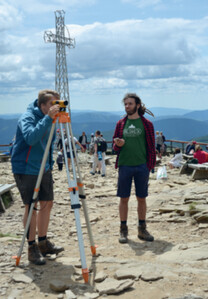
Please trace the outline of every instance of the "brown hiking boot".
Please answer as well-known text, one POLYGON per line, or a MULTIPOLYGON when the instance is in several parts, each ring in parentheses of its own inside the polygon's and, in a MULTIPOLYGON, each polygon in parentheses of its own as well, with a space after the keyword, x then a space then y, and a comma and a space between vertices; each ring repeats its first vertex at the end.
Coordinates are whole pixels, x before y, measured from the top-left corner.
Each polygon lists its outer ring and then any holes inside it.
POLYGON ((38 265, 44 265, 46 262, 39 249, 38 245, 35 243, 31 245, 30 245, 28 249, 28 260, 32 263, 38 265))
POLYGON ((127 239, 128 233, 128 229, 127 225, 123 224, 121 224, 120 229, 120 233, 119 242, 122 243, 127 243, 128 241, 128 237, 127 239))
POLYGON ((64 249, 64 248, 59 246, 55 246, 55 244, 51 243, 47 238, 46 240, 40 241, 38 244, 39 249, 43 256, 46 256, 48 254, 57 254, 65 250, 64 249))
POLYGON ((149 241, 151 242, 154 241, 154 237, 146 230, 146 224, 141 224, 143 225, 139 225, 138 228, 138 238, 142 240, 149 241))

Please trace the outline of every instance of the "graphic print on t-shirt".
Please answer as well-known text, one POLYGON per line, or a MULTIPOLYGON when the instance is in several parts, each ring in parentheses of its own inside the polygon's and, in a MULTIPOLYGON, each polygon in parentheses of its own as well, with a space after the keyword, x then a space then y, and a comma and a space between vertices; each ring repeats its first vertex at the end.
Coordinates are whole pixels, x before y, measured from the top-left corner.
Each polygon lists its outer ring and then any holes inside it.
POLYGON ((146 142, 145 131, 141 118, 137 118, 139 119, 127 119, 123 131, 123 137, 125 141, 125 142, 120 152, 118 163, 118 166, 126 165, 127 166, 137 166, 146 163, 146 142))
POLYGON ((124 128, 123 135, 125 137, 137 137, 141 135, 142 133, 142 129, 140 128, 136 128, 132 123, 128 128, 124 128))

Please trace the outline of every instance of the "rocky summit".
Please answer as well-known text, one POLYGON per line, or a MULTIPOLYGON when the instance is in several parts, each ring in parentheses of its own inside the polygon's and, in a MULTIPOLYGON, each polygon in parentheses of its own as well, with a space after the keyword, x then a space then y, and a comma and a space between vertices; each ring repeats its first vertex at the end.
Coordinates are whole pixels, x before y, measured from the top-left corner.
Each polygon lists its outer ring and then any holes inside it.
MULTIPOLYGON (((92 256, 85 220, 82 207, 80 211, 80 215, 87 265, 90 272, 88 284, 83 280, 74 212, 71 208, 65 166, 60 173, 55 163, 53 172, 55 197, 49 228, 48 238, 57 245, 64 246, 65 250, 58 255, 47 256, 46 265, 36 266, 29 263, 27 259, 27 244, 24 245, 19 267, 16 267, 12 256, 17 255, 24 230, 22 222, 24 208, 17 188, 13 188, 14 203, 0 215, 0 298, 39 298, 60 298, 76 298, 80 299, 95 298, 109 298, 130 299, 134 298, 151 299, 208 299, 208 180, 193 180, 187 175, 179 175, 179 169, 167 170, 167 179, 157 180, 157 168, 168 163, 169 157, 164 157, 161 163, 150 176, 149 185, 149 195, 147 199, 147 224, 148 230, 155 238, 155 242, 145 242, 138 239, 137 234, 137 203, 133 187, 129 205, 129 215, 128 219, 129 237, 128 243, 122 244, 118 243, 120 222, 118 211, 119 200, 116 196, 117 180, 118 171, 114 169, 115 156, 111 156, 107 171, 106 178, 96 173, 93 177, 90 173, 90 165, 91 155, 79 153, 80 168, 85 186, 87 207, 94 240, 97 245, 96 256, 92 256)), ((10 162, 0 163, 1 184, 14 183, 10 162)))

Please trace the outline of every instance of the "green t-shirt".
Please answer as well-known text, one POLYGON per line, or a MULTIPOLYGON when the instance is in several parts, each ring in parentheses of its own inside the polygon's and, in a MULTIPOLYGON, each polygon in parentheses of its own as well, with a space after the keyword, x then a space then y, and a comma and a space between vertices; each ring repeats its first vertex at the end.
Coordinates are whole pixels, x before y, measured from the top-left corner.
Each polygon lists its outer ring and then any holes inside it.
POLYGON ((127 119, 127 120, 124 127, 123 134, 123 138, 125 141, 125 143, 121 150, 119 157, 118 164, 118 166, 123 166, 121 165, 130 166, 135 166, 140 165, 146 163, 147 159, 146 158, 146 140, 145 131, 141 118, 137 118, 139 119, 127 119))

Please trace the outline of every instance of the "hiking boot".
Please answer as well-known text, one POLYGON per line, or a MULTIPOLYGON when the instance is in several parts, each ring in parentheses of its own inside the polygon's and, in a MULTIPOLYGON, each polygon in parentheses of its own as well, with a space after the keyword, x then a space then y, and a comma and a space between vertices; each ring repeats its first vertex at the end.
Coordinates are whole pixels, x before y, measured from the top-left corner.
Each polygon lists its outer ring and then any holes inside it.
POLYGON ((92 171, 91 170, 90 174, 94 175, 96 174, 92 171))
POLYGON ((43 256, 46 256, 48 254, 57 254, 65 250, 64 249, 64 248, 59 246, 55 246, 55 244, 51 243, 47 238, 46 240, 40 241, 38 244, 39 249, 43 256))
POLYGON ((121 224, 120 228, 120 232, 119 243, 127 243, 128 241, 128 237, 127 239, 128 233, 128 229, 127 225, 123 224, 121 224))
POLYGON ((40 251, 38 246, 37 243, 33 243, 35 244, 29 245, 28 252, 28 260, 32 263, 38 265, 44 265, 46 262, 40 251))
POLYGON ((146 224, 141 224, 143 225, 139 225, 138 228, 138 238, 142 240, 149 241, 151 242, 154 241, 154 237, 146 230, 146 224))

